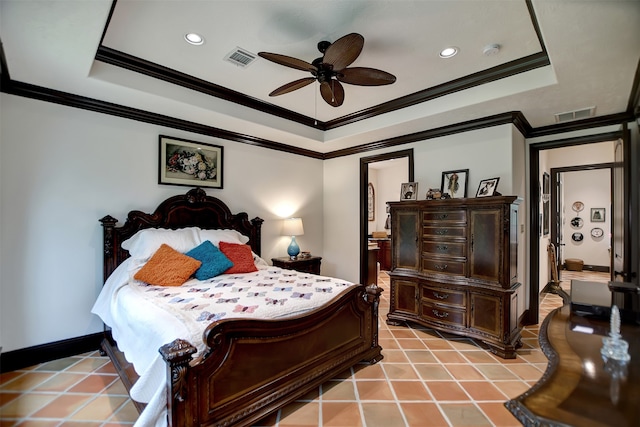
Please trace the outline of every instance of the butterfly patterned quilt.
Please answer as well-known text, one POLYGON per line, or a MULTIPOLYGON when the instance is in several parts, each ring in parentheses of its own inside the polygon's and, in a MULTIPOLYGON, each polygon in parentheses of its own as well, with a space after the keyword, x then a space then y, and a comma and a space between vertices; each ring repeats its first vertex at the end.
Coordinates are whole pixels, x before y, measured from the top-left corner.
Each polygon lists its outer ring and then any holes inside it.
POLYGON ((148 405, 139 418, 135 426, 162 425, 166 415, 166 367, 158 351, 161 346, 178 338, 186 339, 198 349, 198 353, 204 350, 203 333, 208 325, 218 320, 236 318, 275 319, 295 316, 321 307, 355 284, 340 279, 303 273, 257 263, 258 271, 251 273, 220 275, 206 281, 190 280, 178 287, 166 287, 154 286, 132 279, 139 267, 128 259, 117 268, 106 282, 92 310, 111 329, 112 335, 118 346, 140 377, 131 390, 131 398, 148 405))

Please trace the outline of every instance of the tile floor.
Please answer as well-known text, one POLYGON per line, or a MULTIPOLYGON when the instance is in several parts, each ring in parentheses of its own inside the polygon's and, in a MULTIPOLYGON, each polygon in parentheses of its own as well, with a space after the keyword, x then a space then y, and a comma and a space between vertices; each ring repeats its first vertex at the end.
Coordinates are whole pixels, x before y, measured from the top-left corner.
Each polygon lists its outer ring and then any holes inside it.
MULTIPOLYGON (((391 327, 384 322, 388 307, 389 278, 383 271, 380 282, 384 289, 380 310, 380 342, 383 348, 384 360, 376 365, 359 365, 324 384, 318 389, 259 423, 260 427, 327 426, 359 427, 518 426, 518 421, 502 406, 506 400, 518 396, 538 381, 548 363, 538 345, 538 325, 527 327, 522 332, 524 347, 518 351, 517 359, 506 360, 493 356, 472 340, 448 335, 414 325, 406 327, 391 327)), ((108 359, 92 352, 0 375, 0 426, 43 427, 55 426, 96 427, 132 425, 137 418, 137 412, 108 359)), ((563 288, 568 289, 570 279, 609 281, 608 274, 563 272, 563 288)), ((559 296, 543 293, 540 308, 540 320, 563 302, 559 296)))

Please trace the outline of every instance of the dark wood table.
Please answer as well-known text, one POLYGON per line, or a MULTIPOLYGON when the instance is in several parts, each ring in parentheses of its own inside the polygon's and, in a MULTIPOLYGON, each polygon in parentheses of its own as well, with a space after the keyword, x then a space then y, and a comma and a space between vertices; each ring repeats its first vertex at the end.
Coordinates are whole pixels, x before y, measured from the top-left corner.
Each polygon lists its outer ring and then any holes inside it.
POLYGON ((524 426, 559 426, 594 427, 599 426, 640 427, 640 326, 623 323, 620 333, 629 344, 630 361, 626 366, 626 374, 622 375, 619 368, 617 374, 624 377, 616 380, 611 372, 617 367, 610 364, 606 366, 600 354, 603 337, 609 334, 609 321, 575 315, 571 311, 568 304, 551 312, 545 319, 540 329, 540 346, 549 360, 547 369, 540 381, 524 394, 504 404, 524 426), (580 331, 592 329, 593 333, 580 331))

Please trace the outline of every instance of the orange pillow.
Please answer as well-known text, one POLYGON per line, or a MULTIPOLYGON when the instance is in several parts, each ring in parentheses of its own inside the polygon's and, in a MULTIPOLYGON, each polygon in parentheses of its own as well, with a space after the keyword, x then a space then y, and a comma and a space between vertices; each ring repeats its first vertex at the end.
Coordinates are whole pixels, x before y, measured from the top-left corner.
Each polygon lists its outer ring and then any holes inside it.
POLYGON ((250 246, 242 244, 237 244, 220 241, 219 244, 219 250, 233 262, 233 266, 226 270, 223 274, 232 274, 253 272, 258 270, 255 265, 252 251, 250 246))
POLYGON ((175 250, 166 244, 162 244, 145 265, 134 275, 134 279, 145 282, 152 285, 163 286, 179 286, 186 282, 197 269, 201 266, 201 262, 185 255, 175 250))

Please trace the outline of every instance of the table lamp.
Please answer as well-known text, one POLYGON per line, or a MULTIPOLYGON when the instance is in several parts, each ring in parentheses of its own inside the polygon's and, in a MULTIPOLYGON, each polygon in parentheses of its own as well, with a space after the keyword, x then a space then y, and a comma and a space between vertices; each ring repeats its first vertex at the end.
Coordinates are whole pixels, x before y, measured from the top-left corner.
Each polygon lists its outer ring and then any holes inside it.
POLYGON ((296 241, 295 236, 304 235, 303 224, 301 218, 289 218, 284 220, 282 234, 287 235, 292 237, 291 242, 287 250, 288 254, 292 260, 297 258, 297 256, 300 252, 300 249, 296 241))

